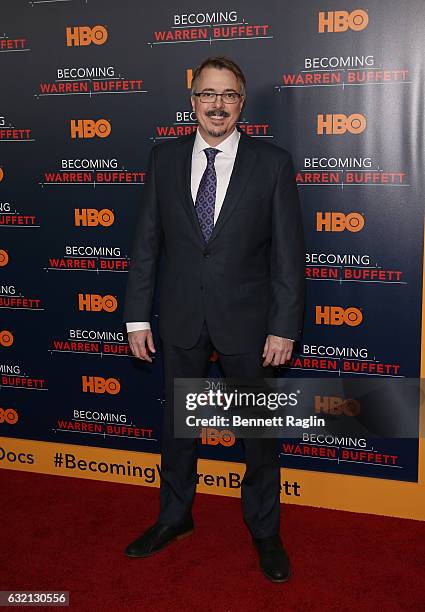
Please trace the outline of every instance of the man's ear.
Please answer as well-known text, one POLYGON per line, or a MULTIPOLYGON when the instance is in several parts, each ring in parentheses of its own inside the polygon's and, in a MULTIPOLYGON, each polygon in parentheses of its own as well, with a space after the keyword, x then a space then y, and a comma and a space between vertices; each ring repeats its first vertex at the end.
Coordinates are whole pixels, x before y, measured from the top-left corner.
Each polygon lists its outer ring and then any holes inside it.
POLYGON ((194 96, 191 96, 190 99, 191 103, 192 111, 195 112, 195 105, 194 96))

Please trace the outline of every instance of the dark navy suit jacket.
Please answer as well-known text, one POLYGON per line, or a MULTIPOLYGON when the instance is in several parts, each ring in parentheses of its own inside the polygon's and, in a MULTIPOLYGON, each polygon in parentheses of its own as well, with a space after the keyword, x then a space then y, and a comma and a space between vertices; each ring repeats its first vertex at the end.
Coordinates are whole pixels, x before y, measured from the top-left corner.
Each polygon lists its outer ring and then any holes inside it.
POLYGON ((298 340, 300 336, 303 320, 305 259, 302 218, 291 156, 286 150, 241 133, 237 153, 227 192, 210 240, 205 244, 197 218, 191 191, 191 160, 195 133, 154 146, 151 153, 131 258, 123 317, 124 322, 150 321, 159 256, 163 248, 165 266, 160 283, 159 332, 164 341, 188 349, 196 343, 205 319, 213 343, 219 352, 233 354, 262 349, 268 333, 298 340))

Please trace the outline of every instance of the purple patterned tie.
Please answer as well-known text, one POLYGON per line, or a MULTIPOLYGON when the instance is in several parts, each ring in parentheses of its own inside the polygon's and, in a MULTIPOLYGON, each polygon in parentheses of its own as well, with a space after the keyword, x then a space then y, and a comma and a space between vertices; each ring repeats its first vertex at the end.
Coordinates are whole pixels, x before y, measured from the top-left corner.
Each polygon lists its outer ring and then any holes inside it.
POLYGON ((217 182, 217 178, 214 164, 216 155, 220 152, 218 149, 208 148, 203 150, 207 158, 207 165, 200 182, 196 198, 195 207, 202 233, 206 242, 208 242, 213 230, 217 182))

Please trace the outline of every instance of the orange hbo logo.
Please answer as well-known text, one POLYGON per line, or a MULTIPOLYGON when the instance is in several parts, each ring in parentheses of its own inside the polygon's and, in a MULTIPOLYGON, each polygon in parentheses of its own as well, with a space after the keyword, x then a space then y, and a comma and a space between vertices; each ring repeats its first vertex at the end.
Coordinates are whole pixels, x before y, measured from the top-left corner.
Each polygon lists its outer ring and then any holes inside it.
POLYGON ((82 376, 82 391, 85 393, 91 393, 100 394, 107 393, 113 395, 117 395, 120 391, 120 385, 119 381, 115 378, 110 378, 106 379, 102 377, 96 376, 82 376))
POLYGON ((350 307, 345 309, 339 306, 322 306, 316 305, 316 310, 315 323, 318 325, 331 325, 340 326, 345 324, 352 327, 360 325, 363 319, 362 313, 358 308, 350 307))
POLYGON ((345 134, 347 131, 352 134, 361 134, 366 128, 367 121, 365 116, 361 114, 355 113, 348 116, 344 114, 317 114, 317 134, 321 135, 325 134, 330 135, 338 135, 345 134))
POLYGON ((11 408, 8 408, 4 409, 0 407, 0 424, 5 423, 12 425, 14 425, 18 420, 18 414, 16 410, 11 408))
POLYGON ((104 311, 109 313, 113 312, 117 309, 118 303, 116 298, 111 295, 107 295, 103 296, 95 294, 86 294, 78 293, 78 309, 81 311, 90 311, 97 312, 104 311))
POLYGON ((9 256, 6 250, 0 249, 0 267, 6 266, 8 264, 9 260, 9 256))
POLYGON ((344 399, 340 397, 332 396, 320 396, 316 395, 314 399, 314 409, 316 414, 323 413, 338 416, 342 415, 349 416, 357 416, 361 411, 359 402, 355 399, 349 398, 344 399))
POLYGON ((221 444, 222 446, 229 447, 235 444, 235 436, 233 432, 229 430, 218 430, 214 428, 208 428, 204 427, 201 431, 201 440, 202 444, 207 445, 215 446, 221 444))
POLYGON ((0 166, 0 181, 1 183, 4 177, 4 172, 2 168, 0 166))
POLYGON ((1 331, 0 332, 0 345, 6 347, 8 347, 12 345, 14 341, 13 333, 7 330, 3 330, 1 331))
POLYGON ((87 26, 66 27, 66 46, 87 46, 91 44, 102 45, 105 43, 108 37, 108 32, 106 28, 100 25, 97 25, 91 28, 87 26))
POLYGON ((319 12, 318 19, 318 33, 332 32, 345 32, 349 29, 356 31, 361 31, 367 27, 369 20, 367 12, 361 9, 357 9, 350 12, 343 10, 337 11, 319 12))
POLYGON ((186 81, 187 89, 191 89, 192 85, 193 75, 193 69, 187 69, 186 72, 186 81))
POLYGON ((339 212, 326 212, 318 211, 316 214, 316 229, 318 233, 323 231, 330 232, 341 232, 345 230, 355 233, 360 231, 364 228, 365 222, 363 215, 357 212, 353 212, 346 214, 339 212))
POLYGON ((115 219, 114 214, 110 209, 103 209, 99 210, 91 208, 82 209, 74 209, 74 224, 76 227, 83 226, 89 226, 91 227, 101 225, 104 227, 108 227, 113 224, 115 219))
POLYGON ((81 138, 87 139, 96 137, 105 138, 109 136, 111 132, 111 125, 109 121, 105 119, 100 119, 96 121, 89 119, 80 119, 76 120, 72 119, 70 122, 70 134, 72 139, 81 138))

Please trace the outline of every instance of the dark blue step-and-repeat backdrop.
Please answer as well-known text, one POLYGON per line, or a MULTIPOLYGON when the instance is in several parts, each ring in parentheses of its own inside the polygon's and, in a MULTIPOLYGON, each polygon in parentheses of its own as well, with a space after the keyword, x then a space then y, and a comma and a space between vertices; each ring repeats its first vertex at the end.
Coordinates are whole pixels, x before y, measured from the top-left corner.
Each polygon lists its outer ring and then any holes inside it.
MULTIPOLYGON (((42 454, 60 449, 115 450, 127 466, 141 453, 159 453, 163 395, 160 353, 152 366, 131 358, 121 314, 134 230, 145 182, 147 158, 152 145, 196 130, 196 120, 190 109, 189 93, 193 69, 209 55, 227 55, 241 65, 248 79, 247 100, 239 127, 249 135, 288 149, 292 153, 303 211, 307 244, 305 332, 289 366, 279 369, 278 376, 416 378, 420 377, 423 246, 423 128, 424 4, 419 0, 401 4, 393 0, 353 3, 306 1, 225 2, 216 4, 164 1, 155 5, 129 0, 3 0, 0 9, 0 352, 1 400, 0 405, 1 467, 44 471, 42 454)), ((281 459, 285 474, 316 472, 316 489, 304 501, 322 506, 320 479, 327 473, 418 483, 419 433, 407 440, 325 438, 282 441, 281 459)), ((241 460, 240 444, 225 432, 204 430, 199 455, 224 468, 241 460)), ((321 397, 317 405, 317 414, 354 413, 332 397, 321 397)), ((74 476, 108 478, 109 467, 90 470, 81 464, 74 476)), ((61 461, 51 463, 51 473, 60 473, 61 461)), ((156 302, 152 323, 157 338, 156 302)), ((220 483, 211 481, 211 489, 220 493, 220 483)))

